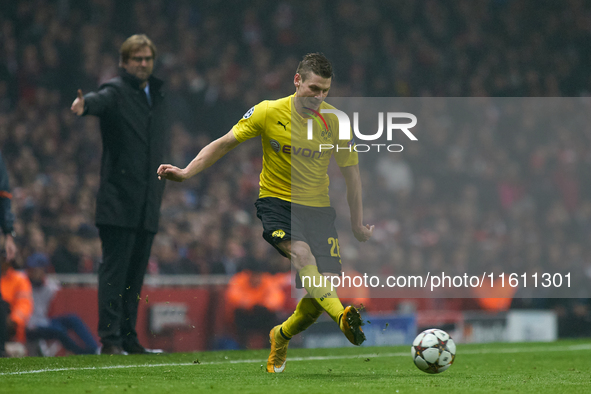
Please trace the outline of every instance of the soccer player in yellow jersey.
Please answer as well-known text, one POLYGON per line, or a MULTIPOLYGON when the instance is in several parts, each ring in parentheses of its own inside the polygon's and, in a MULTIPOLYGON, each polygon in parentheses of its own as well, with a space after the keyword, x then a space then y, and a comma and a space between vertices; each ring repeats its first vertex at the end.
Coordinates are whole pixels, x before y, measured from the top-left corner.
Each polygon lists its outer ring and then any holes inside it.
POLYGON ((330 157, 334 155, 346 182, 353 234, 362 243, 372 236, 373 226, 363 224, 362 192, 357 153, 352 147, 354 141, 338 140, 338 120, 333 116, 317 117, 319 109, 334 108, 324 102, 330 88, 333 74, 331 64, 322 53, 313 53, 305 56, 300 63, 294 76, 295 94, 275 101, 264 101, 252 107, 227 134, 204 147, 185 169, 168 164, 161 165, 157 171, 160 178, 181 182, 206 169, 243 141, 261 135, 263 149, 263 167, 260 177, 260 193, 255 205, 264 228, 263 237, 283 255, 289 258, 298 273, 298 281, 309 293, 298 304, 294 313, 282 324, 273 328, 270 333, 271 351, 267 364, 267 371, 273 373, 284 372, 289 339, 312 325, 323 311, 327 312, 352 344, 359 345, 365 340, 360 313, 353 306, 343 307, 329 281, 323 280, 325 276, 338 275, 341 271, 338 237, 334 223, 335 211, 330 205, 328 190, 329 181, 327 173, 330 157), (308 119, 313 119, 313 136, 309 140, 306 128, 308 119))

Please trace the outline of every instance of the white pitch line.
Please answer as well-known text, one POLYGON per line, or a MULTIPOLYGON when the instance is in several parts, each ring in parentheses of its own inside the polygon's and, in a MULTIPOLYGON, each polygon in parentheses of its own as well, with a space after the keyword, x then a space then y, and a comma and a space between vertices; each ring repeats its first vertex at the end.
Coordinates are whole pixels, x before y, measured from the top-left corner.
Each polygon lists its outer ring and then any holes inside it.
MULTIPOLYGON (((245 360, 232 360, 211 362, 189 363, 172 363, 150 364, 122 365, 91 367, 80 367, 45 369, 0 373, 0 376, 17 375, 70 371, 101 370, 139 368, 148 368, 182 366, 215 365, 232 364, 259 363, 265 363, 267 359, 247 359, 245 360)), ((475 350, 464 350, 459 354, 491 354, 543 352, 564 351, 572 351, 591 350, 591 344, 584 344, 580 345, 558 346, 542 346, 522 348, 487 349, 475 350)), ((410 357, 410 351, 409 352, 383 353, 352 355, 330 356, 289 357, 287 361, 317 361, 347 359, 364 358, 403 357, 410 357)))

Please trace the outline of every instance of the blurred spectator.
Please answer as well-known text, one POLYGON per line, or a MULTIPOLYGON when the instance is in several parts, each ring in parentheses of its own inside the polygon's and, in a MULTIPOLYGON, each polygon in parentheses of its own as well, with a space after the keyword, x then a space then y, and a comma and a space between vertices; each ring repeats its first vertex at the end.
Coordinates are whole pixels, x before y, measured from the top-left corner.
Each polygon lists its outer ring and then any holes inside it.
POLYGON ((378 161, 376 168, 378 174, 384 182, 386 190, 392 193, 396 193, 400 192, 405 193, 410 193, 413 188, 413 181, 414 181, 411 168, 399 155, 382 155, 378 161))
POLYGON ((46 340, 58 340, 66 350, 75 354, 97 354, 98 346, 86 324, 77 316, 72 314, 49 317, 52 302, 60 287, 58 282, 47 277, 46 273, 50 263, 48 257, 41 253, 36 253, 29 256, 26 261, 27 273, 32 285, 34 305, 33 313, 27 325, 26 334, 27 341, 46 340), (70 331, 75 335, 71 336, 70 331))
POLYGON ((1 263, 1 269, 0 288, 2 292, 2 298, 6 304, 5 308, 7 307, 9 312, 7 318, 7 339, 15 341, 24 344, 26 343, 26 336, 25 332, 26 326, 33 312, 33 300, 31 284, 26 274, 15 270, 12 265, 4 256, 1 263))
POLYGON ((242 271, 232 277, 226 291, 226 313, 229 321, 234 321, 238 329, 237 335, 238 341, 242 348, 261 347, 261 338, 265 338, 268 334, 268 327, 280 323, 280 318, 278 314, 285 304, 285 295, 282 289, 282 283, 278 283, 277 279, 274 275, 264 272, 264 268, 261 263, 253 259, 247 259, 242 271))

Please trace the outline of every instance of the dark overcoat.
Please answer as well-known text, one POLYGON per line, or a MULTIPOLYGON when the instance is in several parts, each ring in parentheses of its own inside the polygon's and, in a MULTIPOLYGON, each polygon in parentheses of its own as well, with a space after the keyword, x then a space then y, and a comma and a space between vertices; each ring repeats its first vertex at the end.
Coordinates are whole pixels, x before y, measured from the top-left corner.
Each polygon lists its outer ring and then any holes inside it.
POLYGON ((140 88, 141 80, 121 69, 120 76, 116 77, 100 86, 98 91, 86 94, 84 115, 99 116, 103 147, 100 176, 100 184, 96 204, 96 225, 110 225, 145 230, 156 233, 158 229, 159 214, 165 182, 158 180, 157 169, 165 160, 169 147, 167 110, 163 95, 161 91, 162 81, 152 76, 149 80, 151 106, 144 89, 140 88))

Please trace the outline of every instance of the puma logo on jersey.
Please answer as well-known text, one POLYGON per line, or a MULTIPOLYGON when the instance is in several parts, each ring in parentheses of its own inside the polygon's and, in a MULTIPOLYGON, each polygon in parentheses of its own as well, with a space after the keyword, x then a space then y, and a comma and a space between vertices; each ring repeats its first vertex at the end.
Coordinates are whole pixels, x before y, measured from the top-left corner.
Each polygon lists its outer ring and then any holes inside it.
POLYGON ((277 230, 272 233, 272 237, 276 237, 283 238, 285 236, 285 232, 282 230, 277 230))
POLYGON ((277 124, 282 126, 286 132, 286 128, 287 126, 290 122, 288 121, 285 125, 280 121, 278 121, 277 124))

